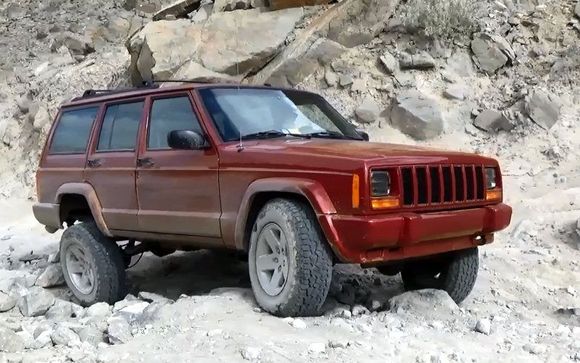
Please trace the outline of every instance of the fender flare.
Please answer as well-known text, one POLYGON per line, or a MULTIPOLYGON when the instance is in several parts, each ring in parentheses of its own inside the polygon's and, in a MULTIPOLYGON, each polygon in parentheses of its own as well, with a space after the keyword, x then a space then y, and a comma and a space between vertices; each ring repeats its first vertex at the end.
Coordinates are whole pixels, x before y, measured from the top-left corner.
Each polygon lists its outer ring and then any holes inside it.
POLYGON ((256 196, 261 193, 266 192, 274 192, 295 194, 306 198, 316 215, 336 214, 337 212, 332 201, 328 195, 324 187, 318 182, 314 180, 298 178, 266 178, 254 181, 248 187, 240 205, 236 220, 235 231, 235 245, 237 249, 242 250, 246 248, 244 239, 245 235, 247 221, 250 214, 250 209, 256 196))
POLYGON ((109 237, 113 237, 105 222, 102 213, 102 207, 94 189, 89 183, 67 183, 60 186, 56 193, 55 202, 59 207, 63 196, 69 194, 82 195, 85 199, 89 207, 94 220, 97 226, 102 233, 109 237))

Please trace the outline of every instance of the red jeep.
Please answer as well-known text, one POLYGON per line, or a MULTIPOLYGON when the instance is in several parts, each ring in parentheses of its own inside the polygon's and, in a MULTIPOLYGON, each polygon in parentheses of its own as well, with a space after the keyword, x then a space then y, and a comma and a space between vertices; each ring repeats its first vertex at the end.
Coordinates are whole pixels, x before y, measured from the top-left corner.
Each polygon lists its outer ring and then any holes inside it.
POLYGON ((101 301, 112 303, 125 297, 125 270, 132 255, 148 251, 161 255, 176 251, 203 248, 224 248, 247 252, 250 278, 257 303, 268 312, 282 316, 317 315, 328 293, 334 263, 356 263, 392 275, 400 272, 406 289, 433 288, 444 289, 458 303, 467 297, 475 283, 478 267, 478 246, 493 242, 493 233, 509 225, 512 209, 502 202, 502 180, 497 160, 472 154, 369 142, 366 133, 358 131, 320 96, 311 92, 263 87, 192 83, 174 87, 150 87, 121 91, 89 91, 61 107, 48 138, 37 174, 38 203, 33 207, 36 218, 52 233, 66 225, 60 244, 61 263, 68 286, 84 306, 101 301))

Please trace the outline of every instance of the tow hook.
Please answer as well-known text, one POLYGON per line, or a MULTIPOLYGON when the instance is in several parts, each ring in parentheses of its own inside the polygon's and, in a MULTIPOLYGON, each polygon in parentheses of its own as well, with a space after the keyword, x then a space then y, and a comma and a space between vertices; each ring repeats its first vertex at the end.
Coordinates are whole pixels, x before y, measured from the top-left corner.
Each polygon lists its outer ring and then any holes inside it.
POLYGON ((478 234, 473 237, 473 240, 476 245, 481 246, 486 244, 486 239, 484 235, 482 235, 478 234))

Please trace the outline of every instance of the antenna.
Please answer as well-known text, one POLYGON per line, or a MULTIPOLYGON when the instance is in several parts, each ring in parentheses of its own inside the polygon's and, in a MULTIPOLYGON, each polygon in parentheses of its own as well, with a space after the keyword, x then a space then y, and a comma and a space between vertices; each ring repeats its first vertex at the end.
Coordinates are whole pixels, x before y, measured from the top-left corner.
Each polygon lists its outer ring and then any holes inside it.
MULTIPOLYGON (((242 133, 239 127, 238 126, 239 138, 239 143, 237 147, 237 151, 240 152, 244 150, 243 139, 242 133)), ((236 62, 236 76, 240 76, 239 66, 239 62, 240 61, 236 62)), ((237 83, 237 92, 239 96, 241 77, 237 83)), ((236 46, 239 50, 239 32, 237 37, 236 35, 236 46)), ((234 17, 234 22, 236 26, 236 29, 238 26, 238 20, 237 22, 238 17, 234 17)))

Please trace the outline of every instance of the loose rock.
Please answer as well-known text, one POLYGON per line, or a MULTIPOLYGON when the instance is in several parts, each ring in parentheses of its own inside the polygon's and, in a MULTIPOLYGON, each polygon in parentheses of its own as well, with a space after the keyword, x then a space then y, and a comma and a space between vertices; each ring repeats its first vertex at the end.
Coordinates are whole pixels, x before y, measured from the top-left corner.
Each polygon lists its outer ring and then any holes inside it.
POLYGON ((458 311, 459 307, 457 305, 444 290, 425 289, 424 290, 410 291, 394 297, 389 300, 390 310, 399 313, 406 313, 418 315, 423 315, 434 318, 439 315, 450 315, 458 311))
POLYGON ((308 351, 312 353, 321 353, 325 352, 326 348, 326 346, 325 344, 320 342, 315 342, 317 343, 311 343, 308 347, 308 351))
POLYGON ((36 285, 45 288, 57 286, 64 284, 64 277, 61 266, 58 264, 52 264, 47 266, 45 270, 39 275, 36 281, 36 285))
POLYGON ((105 318, 111 315, 111 306, 108 304, 104 302, 100 302, 95 304, 86 309, 85 314, 86 317, 102 318, 105 318))
POLYGON ((18 302, 18 306, 20 311, 24 316, 31 317, 39 316, 45 314, 48 310, 55 303, 55 299, 53 295, 43 289, 39 287, 32 287, 28 292, 28 293, 21 297, 18 302))
POLYGON ((544 129, 551 129, 557 121, 560 115, 560 104, 558 98, 554 95, 548 92, 541 90, 536 90, 526 98, 525 108, 528 115, 533 121, 544 129))
POLYGON ((5 312, 12 309, 16 304, 16 300, 14 297, 3 292, 0 292, 0 312, 5 312))
POLYGON ((74 331, 67 327, 63 325, 58 325, 51 335, 52 342, 56 345, 65 345, 71 347, 80 345, 80 339, 78 335, 74 331))
POLYGON ((128 322, 124 319, 120 317, 113 317, 108 320, 108 324, 107 333, 108 339, 111 344, 122 344, 126 342, 132 338, 131 328, 128 322))
POLYGON ((23 339, 18 335, 12 331, 6 328, 0 327, 0 352, 17 352, 25 350, 25 344, 23 339))
POLYGON ((356 116, 358 121, 362 123, 372 123, 376 121, 380 113, 380 109, 378 105, 374 99, 370 97, 366 97, 361 104, 355 111, 356 116))
POLYGON ((474 125, 478 128, 488 132, 507 131, 511 131, 515 126, 500 112, 493 110, 485 110, 477 115, 474 121, 474 125))
POLYGON ((476 331, 483 334, 488 335, 490 335, 491 331, 491 322, 487 319, 481 319, 477 321, 475 328, 476 331))
POLYGON ((469 92, 468 88, 464 85, 460 84, 453 84, 448 86, 445 90, 443 94, 445 97, 449 99, 464 100, 468 97, 469 92))
POLYGON ((399 66, 400 64, 401 69, 430 69, 435 67, 435 61, 431 55, 424 51, 422 51, 416 54, 401 53, 401 57, 399 61, 399 66))
POLYGON ((394 74, 398 69, 398 63, 396 59, 391 53, 387 51, 381 57, 380 55, 380 60, 388 74, 394 74))
POLYGON ((168 16, 172 16, 174 18, 182 18, 199 7, 201 0, 180 0, 162 9, 153 15, 153 19, 154 21, 166 19, 168 16))
POLYGON ((261 355, 261 348, 255 347, 244 347, 240 352, 241 355, 243 359, 250 361, 255 361, 259 359, 261 355))
POLYGON ((391 108, 390 113, 390 118, 393 125, 404 133, 416 139, 423 140, 435 137, 441 133, 444 125, 443 118, 439 105, 436 101, 424 95, 417 91, 407 91, 398 96, 391 108))
POLYGON ((471 41, 471 48, 475 56, 475 59, 478 65, 483 71, 491 74, 496 72, 497 70, 515 59, 515 54, 510 44, 502 37, 498 35, 484 34, 479 34, 471 41))

